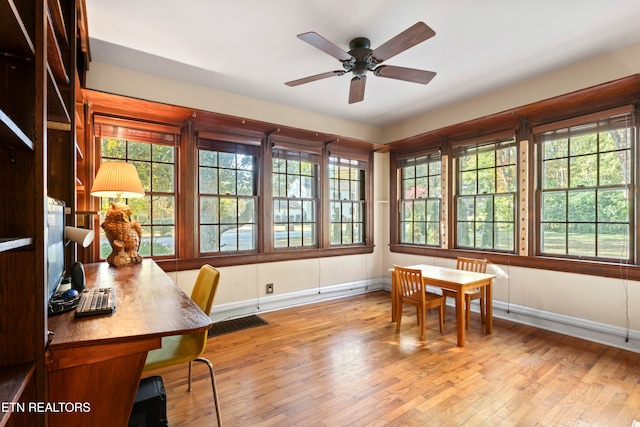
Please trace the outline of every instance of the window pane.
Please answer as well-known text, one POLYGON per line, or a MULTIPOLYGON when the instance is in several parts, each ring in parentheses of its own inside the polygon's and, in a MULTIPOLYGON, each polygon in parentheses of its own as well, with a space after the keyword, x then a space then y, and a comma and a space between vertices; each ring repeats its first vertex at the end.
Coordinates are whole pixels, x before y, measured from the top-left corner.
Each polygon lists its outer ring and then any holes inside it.
POLYGON ((542 231, 541 249, 543 253, 552 254, 565 254, 567 245, 566 236, 566 223, 544 223, 541 225, 542 231))
POLYGON ((493 221, 493 197, 476 197, 476 206, 475 219, 478 221, 493 221))
POLYGON ((254 179, 253 172, 249 171, 237 171, 237 194, 241 196, 253 196, 254 179))
MULTIPOLYGON (((112 159, 126 159, 126 152, 127 144, 125 140, 114 138, 102 138, 102 157, 112 159)), ((109 254, 107 252, 107 257, 109 254)))
POLYGON ((161 224, 174 224, 175 215, 174 200, 174 196, 152 196, 152 224, 158 225, 161 224))
POLYGON ((200 251, 205 253, 208 252, 215 252, 219 250, 218 246, 219 238, 219 227, 216 225, 200 225, 200 251))
POLYGON ((568 228, 568 254, 580 256, 595 256, 595 230, 596 232, 595 224, 581 224, 569 223, 568 228))
POLYGON ((542 178, 543 182, 543 189, 553 189, 568 188, 568 179, 569 175, 568 168, 568 158, 563 158, 561 159, 545 161, 543 165, 543 174, 542 178))
POLYGON ((598 224, 598 256, 625 259, 629 256, 628 250, 629 246, 629 228, 627 224, 598 224))
POLYGON ((248 155, 238 155, 231 153, 206 150, 200 150, 199 156, 201 165, 207 163, 207 167, 200 166, 200 251, 204 253, 222 251, 226 252, 255 250, 257 241, 256 236, 257 225, 255 177, 253 172, 255 157, 248 155), (210 194, 215 196, 206 196, 210 194))
POLYGON ((439 157, 428 155, 403 161, 416 166, 405 166, 401 167, 402 187, 402 199, 399 204, 401 220, 400 227, 400 242, 419 245, 440 246, 440 238, 441 174, 441 161, 439 157), (409 175, 416 178, 406 179, 409 175))
POLYGON ((153 227, 152 246, 152 253, 159 256, 166 255, 171 255, 175 253, 175 228, 172 226, 160 226, 156 227, 153 227))
POLYGON ((414 242, 412 243, 419 244, 426 244, 426 227, 424 222, 415 222, 414 225, 414 242))
POLYGON ((476 222, 476 226, 475 247, 486 249, 494 247, 493 238, 493 222, 476 222))
POLYGON ((219 213, 218 197, 200 197, 200 224, 209 224, 218 223, 219 213))
POLYGON ((463 247, 473 247, 475 242, 474 231, 474 222, 467 222, 457 221, 457 245, 463 247))
POLYGON ((628 191, 625 187, 624 189, 620 189, 602 190, 598 191, 598 220, 601 222, 618 222, 627 223, 629 218, 629 208, 628 191))
POLYGON ((478 180, 477 173, 478 171, 474 170, 469 172, 461 172, 460 177, 461 181, 460 194, 464 195, 471 194, 477 194, 476 184, 478 180))
POLYGON ((496 192, 495 179, 495 169, 482 169, 478 171, 478 180, 477 187, 478 185, 477 194, 485 194, 492 193, 496 192))
POLYGON ((568 222, 594 222, 595 220, 596 207, 595 198, 595 191, 591 190, 584 191, 572 191, 568 192, 568 222))
POLYGON ((567 201, 566 192, 559 192, 545 192, 542 196, 542 221, 548 222, 553 221, 566 221, 566 217, 567 201))
POLYGON ((475 219, 475 197, 458 197, 457 212, 457 217, 458 221, 471 221, 475 219))
POLYGON ((516 166, 505 166, 503 167, 498 167, 496 170, 497 177, 496 188, 496 193, 516 192, 516 166))
MULTIPOLYGON (((135 166, 142 184, 145 191, 145 197, 130 199, 125 201, 133 211, 132 220, 138 221, 142 230, 142 237, 138 253, 143 256, 170 256, 175 255, 176 247, 176 229, 175 186, 176 166, 174 160, 175 146, 163 145, 123 139, 102 138, 102 162, 111 161, 125 161, 135 166)), ((109 201, 103 198, 102 205, 106 207, 109 201)), ((103 255, 101 241, 101 257, 108 256, 109 252, 103 255)))
POLYGON ((218 192, 217 169, 202 167, 199 170, 199 192, 202 194, 217 194, 218 192))
POLYGON ((175 151, 173 146, 161 145, 152 145, 152 160, 155 162, 174 163, 174 153, 175 151))
POLYGON ((568 139, 559 139, 545 142, 543 152, 544 159, 555 159, 564 158, 568 157, 568 139))
POLYGON ((597 173, 598 169, 597 164, 597 155, 591 155, 576 157, 572 157, 570 160, 570 185, 572 188, 588 186, 597 186, 597 173))
POLYGON ((514 247, 514 231, 515 227, 513 223, 496 223, 495 228, 494 245, 496 249, 508 250, 514 247))
POLYGON ((503 196, 495 196, 494 201, 494 206, 495 220, 503 222, 509 222, 513 223, 515 218, 514 211, 514 196, 510 195, 503 196))
POLYGON ((233 197, 220 197, 220 224, 231 224, 235 225, 238 221, 237 206, 237 199, 233 197))
POLYGON ((435 198, 441 198, 442 188, 442 184, 441 175, 437 175, 433 176, 429 176, 429 192, 428 197, 435 198))
POLYGON ((406 179, 408 180, 403 180, 403 196, 401 196, 405 199, 412 199, 416 198, 416 183, 415 179, 406 179))
POLYGON ((162 192, 174 192, 174 165, 172 164, 153 163, 152 166, 153 173, 152 176, 152 187, 153 191, 162 192))
POLYGON ((629 169, 630 171, 629 155, 628 151, 614 151, 600 154, 600 185, 623 185, 629 183, 629 169))
POLYGON ((204 150, 200 150, 199 153, 199 164, 202 166, 217 167, 218 163, 217 162, 217 152, 204 150))
POLYGON ((219 194, 227 194, 229 195, 236 194, 236 170, 219 169, 219 194))
POLYGON ((151 160, 151 145, 146 143, 129 142, 128 147, 128 158, 134 160, 151 160))

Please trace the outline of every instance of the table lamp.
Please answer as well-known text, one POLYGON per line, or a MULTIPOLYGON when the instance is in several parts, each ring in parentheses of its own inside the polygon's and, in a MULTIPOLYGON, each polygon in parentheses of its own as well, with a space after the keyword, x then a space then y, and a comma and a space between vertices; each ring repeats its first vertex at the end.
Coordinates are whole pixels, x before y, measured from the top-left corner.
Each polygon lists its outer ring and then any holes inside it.
POLYGON ((114 267, 119 267, 142 262, 142 257, 137 254, 141 239, 141 227, 137 221, 131 220, 132 210, 127 204, 119 202, 121 198, 132 198, 143 197, 145 193, 136 169, 134 165, 129 163, 113 161, 102 163, 90 192, 92 196, 98 197, 115 198, 117 202, 112 202, 106 213, 104 221, 101 225, 113 251, 107 258, 107 262, 114 267))

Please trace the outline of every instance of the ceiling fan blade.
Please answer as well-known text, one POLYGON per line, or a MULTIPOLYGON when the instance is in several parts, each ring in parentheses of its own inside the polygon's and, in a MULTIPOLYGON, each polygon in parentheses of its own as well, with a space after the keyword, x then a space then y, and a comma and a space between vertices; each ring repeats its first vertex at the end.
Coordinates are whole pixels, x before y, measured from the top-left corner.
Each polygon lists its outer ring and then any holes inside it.
POLYGON ((394 66, 387 66, 383 65, 378 67, 374 70, 374 75, 381 77, 396 79, 411 82, 423 84, 427 84, 435 77, 436 73, 434 72, 416 69, 394 66))
POLYGON ((394 56, 434 36, 436 32, 423 22, 418 22, 409 28, 388 41, 374 50, 373 49, 372 55, 379 63, 389 59, 394 56))
POLYGON ((351 81, 350 87, 349 100, 349 104, 350 104, 362 101, 364 99, 364 95, 366 82, 366 78, 362 78, 354 77, 351 81))
POLYGON ((319 80, 330 77, 343 75, 346 72, 343 70, 335 70, 337 71, 332 71, 319 74, 299 79, 285 83, 286 85, 291 87, 319 80))
POLYGON ((297 37, 302 40, 319 49, 328 54, 341 61, 350 61, 352 58, 352 56, 339 47, 334 44, 318 34, 314 32, 306 32, 308 33, 299 34, 297 37))

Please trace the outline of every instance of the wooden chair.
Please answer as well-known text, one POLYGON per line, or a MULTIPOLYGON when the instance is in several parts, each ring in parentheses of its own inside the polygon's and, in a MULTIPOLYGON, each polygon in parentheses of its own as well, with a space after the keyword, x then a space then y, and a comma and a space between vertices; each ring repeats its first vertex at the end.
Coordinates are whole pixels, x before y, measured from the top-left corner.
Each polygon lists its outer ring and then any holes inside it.
POLYGON ((440 331, 442 334, 444 327, 444 318, 445 298, 441 295, 425 291, 421 270, 417 269, 412 269, 394 266, 394 272, 396 280, 396 287, 400 304, 400 310, 397 317, 397 324, 396 333, 400 330, 402 315, 402 308, 405 303, 413 305, 417 308, 418 323, 421 329, 421 340, 424 340, 426 325, 426 310, 433 308, 438 308, 439 316, 440 331))
MULTIPOLYGON (((196 361, 206 364, 209 369, 213 393, 218 426, 222 426, 218 397, 213 366, 209 360, 201 356, 207 346, 208 330, 199 333, 162 337, 162 347, 148 352, 143 371, 189 362, 188 377, 188 391, 192 390, 192 362, 196 361)), ((209 265, 204 265, 200 270, 190 297, 200 308, 203 312, 209 315, 217 288, 220 274, 218 270, 209 265)))
MULTIPOLYGON (((470 302, 475 299, 480 299, 480 310, 482 323, 485 323, 485 306, 484 293, 481 288, 476 288, 465 291, 465 322, 466 328, 469 328, 470 320, 470 302)), ((458 257, 457 262, 456 269, 476 272, 481 273, 486 273, 487 265, 489 261, 485 259, 478 259, 462 257, 458 257)), ((457 292, 455 291, 447 289, 443 289, 443 296, 455 298, 457 292)))

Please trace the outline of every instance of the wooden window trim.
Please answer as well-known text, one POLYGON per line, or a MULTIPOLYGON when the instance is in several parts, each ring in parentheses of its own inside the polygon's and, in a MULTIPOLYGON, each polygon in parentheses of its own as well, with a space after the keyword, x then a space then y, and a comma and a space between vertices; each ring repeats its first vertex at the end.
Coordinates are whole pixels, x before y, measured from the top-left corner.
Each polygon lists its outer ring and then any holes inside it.
MULTIPOLYGON (((179 236, 195 236, 198 232, 196 212, 197 204, 197 145, 225 147, 254 152, 257 148, 261 171, 271 168, 273 143, 281 147, 290 147, 315 153, 320 156, 320 179, 319 196, 321 213, 327 211, 329 201, 321 192, 328 175, 324 169, 328 158, 327 150, 343 153, 347 157, 356 157, 360 160, 367 160, 366 207, 366 241, 364 245, 332 247, 325 242, 326 232, 322 231, 319 240, 321 247, 274 251, 272 247, 272 222, 271 173, 263 173, 258 185, 258 210, 263 227, 258 236, 257 253, 223 254, 202 257, 198 256, 198 239, 180 238, 176 248, 178 255, 173 259, 155 259, 167 271, 196 269, 206 263, 225 266, 372 253, 374 248, 373 235, 373 152, 380 149, 381 145, 360 140, 215 113, 86 90, 85 94, 91 126, 91 140, 95 141, 95 121, 98 117, 111 126, 124 126, 134 122, 136 129, 151 131, 155 129, 170 130, 179 138, 180 144, 176 146, 177 153, 176 166, 178 170, 177 189, 178 196, 177 209, 179 236)), ((88 177, 94 177, 99 158, 92 155, 80 167, 85 169, 88 177)), ((96 206, 89 193, 79 193, 77 197, 85 199, 89 206, 96 206)), ((84 261, 91 262, 97 259, 91 255, 84 261)), ((98 228, 100 220, 96 214, 94 222, 98 228)), ((324 222, 324 217, 318 216, 318 222, 324 222)), ((92 178, 86 183, 90 187, 92 178)))
MULTIPOLYGON (((609 110, 626 109, 630 105, 640 105, 640 73, 631 76, 585 89, 469 121, 456 124, 398 141, 389 144, 390 158, 390 201, 396 201, 398 197, 396 159, 426 146, 435 147, 440 145, 444 147, 444 153, 450 153, 449 143, 441 141, 460 141, 464 139, 461 135, 482 135, 495 128, 496 132, 513 127, 509 125, 520 121, 520 128, 517 133, 517 141, 528 141, 529 159, 533 159, 533 151, 534 143, 531 127, 554 123, 554 127, 562 120, 574 120, 581 121, 588 115, 602 116, 609 110)), ((586 260, 565 259, 546 256, 534 256, 456 249, 430 248, 399 244, 397 238, 397 211, 394 207, 395 203, 390 203, 391 218, 390 252, 454 259, 459 256, 484 257, 495 263, 505 265, 549 270, 632 280, 640 280, 640 264, 632 264, 586 260)), ((530 190, 528 195, 529 217, 527 233, 529 242, 528 254, 534 253, 533 248, 538 233, 535 229, 533 192, 530 190)), ((528 169, 529 189, 533 183, 534 167, 528 169)), ((636 184, 636 205, 640 202, 636 184)), ((451 160, 447 166, 451 175, 451 160)), ((636 141, 638 132, 636 128, 636 141)))

